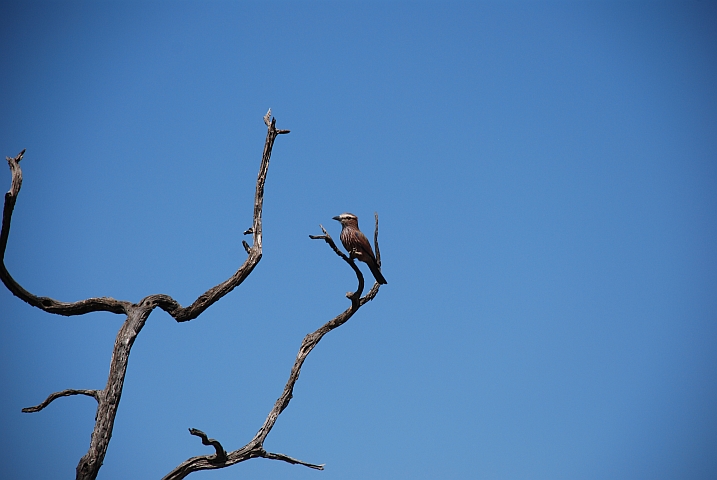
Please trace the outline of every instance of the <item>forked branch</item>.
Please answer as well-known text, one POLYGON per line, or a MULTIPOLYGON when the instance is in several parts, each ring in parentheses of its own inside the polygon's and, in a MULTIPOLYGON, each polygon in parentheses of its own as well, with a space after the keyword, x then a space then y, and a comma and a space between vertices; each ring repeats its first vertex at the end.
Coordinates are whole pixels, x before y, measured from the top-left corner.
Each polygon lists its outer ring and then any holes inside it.
MULTIPOLYGON (((274 426, 279 416, 287 407, 293 397, 293 390, 305 360, 325 334, 347 322, 361 306, 370 301, 377 295, 380 285, 376 282, 371 289, 365 296, 361 297, 364 287, 364 277, 352 259, 339 250, 332 238, 324 228, 320 226, 324 235, 309 236, 313 239, 323 239, 333 249, 336 254, 349 264, 356 274, 358 283, 357 291, 347 293, 347 297, 351 300, 351 306, 313 332, 306 335, 303 340, 286 384, 281 395, 277 400, 262 426, 252 440, 240 449, 227 453, 225 461, 220 461, 217 455, 207 455, 192 457, 181 464, 165 476, 162 480, 174 480, 183 479, 192 472, 211 469, 223 468, 257 457, 283 461, 288 463, 302 465, 323 471, 324 466, 298 460, 283 454, 266 452, 263 447, 264 441, 274 426)), ((378 247, 378 217, 376 213, 376 227, 374 237, 376 247, 378 247)))
POLYGON ((243 282, 262 258, 262 215, 265 183, 274 142, 278 135, 290 133, 290 130, 276 130, 276 119, 271 117, 271 108, 263 119, 268 127, 267 135, 256 185, 253 221, 252 227, 247 232, 253 235, 253 245, 249 246, 246 241, 241 241, 249 256, 238 270, 230 278, 202 294, 189 306, 183 307, 170 296, 161 294, 146 297, 140 304, 153 307, 158 307, 170 314, 178 323, 194 319, 210 306, 243 282))
MULTIPOLYGON (((193 320, 210 306, 243 282, 253 270, 262 257, 262 217, 264 190, 272 148, 276 137, 290 130, 276 130, 276 121, 269 112, 264 119, 268 129, 256 186, 251 232, 253 236, 253 245, 247 246, 248 258, 230 278, 203 293, 189 307, 183 307, 169 295, 160 294, 147 296, 137 304, 105 297, 88 299, 72 303, 61 302, 47 297, 39 297, 27 291, 14 280, 5 267, 4 260, 9 235, 11 218, 22 183, 22 172, 19 165, 25 151, 13 158, 7 158, 12 174, 11 190, 6 193, 0 235, 0 279, 14 295, 31 305, 48 312, 63 315, 78 315, 98 311, 107 311, 126 314, 126 318, 117 335, 112 355, 107 383, 103 390, 66 390, 51 394, 42 404, 22 410, 29 413, 40 411, 56 399, 63 396, 78 395, 92 395, 98 402, 96 421, 88 451, 77 466, 76 479, 95 479, 104 459, 111 436, 124 382, 130 352, 136 338, 154 308, 158 307, 166 311, 179 322, 193 320)), ((223 457, 218 450, 215 459, 223 457)))

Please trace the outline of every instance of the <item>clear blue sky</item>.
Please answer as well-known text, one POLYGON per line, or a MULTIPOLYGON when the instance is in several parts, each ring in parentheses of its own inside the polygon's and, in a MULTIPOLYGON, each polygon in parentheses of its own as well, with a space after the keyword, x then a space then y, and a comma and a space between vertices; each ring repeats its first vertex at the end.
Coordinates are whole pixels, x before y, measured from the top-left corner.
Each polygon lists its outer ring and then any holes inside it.
MULTIPOLYGON (((240 233, 250 225, 254 187, 266 130, 261 118, 269 107, 288 134, 277 139, 268 178, 264 214, 264 258, 246 282, 196 320, 182 325, 156 310, 134 346, 112 441, 100 479, 159 478, 189 456, 212 452, 186 430, 197 427, 234 450, 254 436, 283 387, 302 338, 348 306, 344 293, 355 288, 355 276, 323 243, 308 239, 323 224, 336 237, 340 226, 330 218, 347 210, 358 215, 363 229, 370 232, 374 210, 380 212, 383 271, 389 283, 349 323, 325 337, 306 362, 293 399, 266 442, 267 449, 328 466, 324 473, 263 459, 189 477, 201 479, 676 479, 717 479, 717 8, 714 3, 562 3, 274 2, 59 3, 3 2, 0 6, 0 151, 4 157, 26 149, 23 187, 15 211, 6 260, 10 272, 30 292, 67 301, 102 295, 136 302, 147 294, 168 293, 185 305, 235 271, 245 258, 240 233)), ((2 288, 0 292, 0 477, 17 479, 70 478, 89 444, 96 404, 87 397, 63 398, 36 415, 19 413, 56 390, 105 387, 113 340, 124 318, 109 313, 65 318, 32 309, 2 288)), ((9 189, 10 173, 0 175, 2 191, 9 189)))

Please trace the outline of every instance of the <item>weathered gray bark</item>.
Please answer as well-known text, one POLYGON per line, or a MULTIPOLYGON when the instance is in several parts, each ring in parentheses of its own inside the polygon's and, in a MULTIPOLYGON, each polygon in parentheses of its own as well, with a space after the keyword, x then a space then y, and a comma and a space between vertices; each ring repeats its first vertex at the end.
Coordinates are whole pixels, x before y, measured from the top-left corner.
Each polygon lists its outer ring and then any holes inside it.
MULTIPOLYGON (((339 250, 331 237, 321 225, 323 235, 310 236, 311 239, 324 239, 340 257, 349 264, 356 274, 358 282, 357 291, 345 294, 351 301, 351 306, 315 331, 307 335, 303 340, 283 392, 277 400, 262 426, 252 440, 237 450, 227 453, 217 440, 210 439, 200 430, 190 429, 190 433, 201 437, 203 444, 215 447, 215 454, 192 457, 188 459, 165 476, 162 480, 179 480, 196 471, 223 468, 257 457, 284 461, 289 463, 302 465, 323 471, 324 465, 313 464, 296 459, 283 454, 267 452, 263 447, 264 442, 280 415, 288 405, 293 396, 293 389, 298 379, 304 361, 325 334, 347 322, 361 306, 370 301, 377 295, 380 286, 377 282, 365 296, 361 296, 364 289, 364 277, 352 259, 339 250)), ((374 238, 378 263, 380 266, 380 254, 378 246, 378 218, 376 214, 376 224, 374 238)))
MULTIPOLYGON (((105 297, 88 299, 72 303, 61 302, 47 297, 38 297, 27 291, 14 280, 7 270, 4 261, 13 210, 22 184, 22 172, 19 165, 25 151, 13 158, 7 158, 12 174, 11 189, 6 193, 0 235, 0 279, 14 295, 31 305, 50 313, 68 316, 104 311, 126 315, 126 319, 116 336, 107 383, 103 390, 89 390, 69 389, 53 393, 39 405, 22 409, 27 413, 39 412, 59 397, 75 395, 93 396, 98 403, 95 426, 91 436, 90 447, 77 466, 76 479, 83 480, 95 479, 104 460, 111 437, 120 400, 130 353, 135 340, 153 309, 159 308, 167 312, 179 323, 193 319, 244 281, 262 258, 262 216, 264 189, 272 148, 276 137, 289 131, 276 129, 270 110, 264 118, 268 130, 256 185, 252 227, 244 234, 252 234, 253 244, 241 241, 249 257, 230 278, 203 293, 189 306, 183 307, 170 296, 162 294, 150 295, 136 303, 105 297)), ((324 466, 304 462, 283 454, 264 451, 263 444, 282 411, 288 406, 305 359, 325 334, 347 322, 361 306, 375 297, 380 289, 377 282, 363 298, 364 278, 354 261, 339 250, 322 225, 323 235, 309 237, 324 240, 356 273, 358 284, 357 291, 346 294, 352 303, 350 307, 304 338, 284 389, 254 438, 240 449, 227 453, 219 441, 209 438, 200 430, 190 428, 190 433, 201 438, 203 444, 213 446, 216 453, 189 458, 166 475, 164 479, 182 479, 194 471, 222 468, 256 457, 278 460, 322 470, 324 466)), ((378 217, 376 214, 374 241, 377 260, 380 266, 380 253, 378 243, 378 217)))
POLYGON ((40 411, 59 397, 82 394, 94 397, 98 403, 95 426, 91 436, 90 447, 77 466, 76 478, 84 480, 95 479, 102 464, 111 438, 114 422, 121 397, 129 356, 134 342, 154 308, 158 307, 166 311, 178 322, 193 320, 210 306, 243 282, 262 258, 262 215, 264 188, 272 149, 276 136, 290 131, 277 129, 269 111, 265 119, 268 129, 257 181, 252 226, 249 231, 253 236, 253 246, 243 242, 248 254, 247 259, 230 278, 202 294, 189 307, 183 307, 170 296, 161 294, 151 295, 136 303, 106 297, 89 299, 71 303, 62 302, 46 297, 39 297, 27 291, 15 281, 6 268, 4 261, 13 210, 22 184, 22 173, 19 164, 23 157, 25 149, 17 157, 7 159, 12 175, 11 189, 5 195, 2 224, 0 232, 0 279, 13 294, 30 305, 51 313, 68 316, 84 314, 99 311, 107 311, 127 316, 117 335, 113 350, 107 384, 103 390, 80 390, 70 389, 54 393, 39 405, 22 409, 28 413, 40 411))

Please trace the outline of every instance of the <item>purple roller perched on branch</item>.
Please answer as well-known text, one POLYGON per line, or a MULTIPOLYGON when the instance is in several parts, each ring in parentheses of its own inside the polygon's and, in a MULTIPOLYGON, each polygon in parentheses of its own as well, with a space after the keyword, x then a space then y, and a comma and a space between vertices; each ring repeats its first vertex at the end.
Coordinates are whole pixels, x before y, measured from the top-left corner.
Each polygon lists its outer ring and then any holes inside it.
POLYGON ((346 213, 333 217, 333 219, 339 221, 342 225, 342 230, 339 238, 351 257, 359 260, 367 264, 376 280, 380 284, 388 284, 383 276, 367 237, 359 230, 358 219, 354 214, 346 213))

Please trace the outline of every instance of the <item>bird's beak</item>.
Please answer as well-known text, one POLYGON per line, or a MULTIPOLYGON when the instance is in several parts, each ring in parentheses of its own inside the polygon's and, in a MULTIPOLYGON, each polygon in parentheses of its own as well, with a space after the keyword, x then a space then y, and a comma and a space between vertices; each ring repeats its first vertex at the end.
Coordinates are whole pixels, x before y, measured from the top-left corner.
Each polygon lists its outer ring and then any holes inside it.
POLYGON ((335 219, 333 220, 341 221, 340 216, 335 216, 331 218, 335 219))

